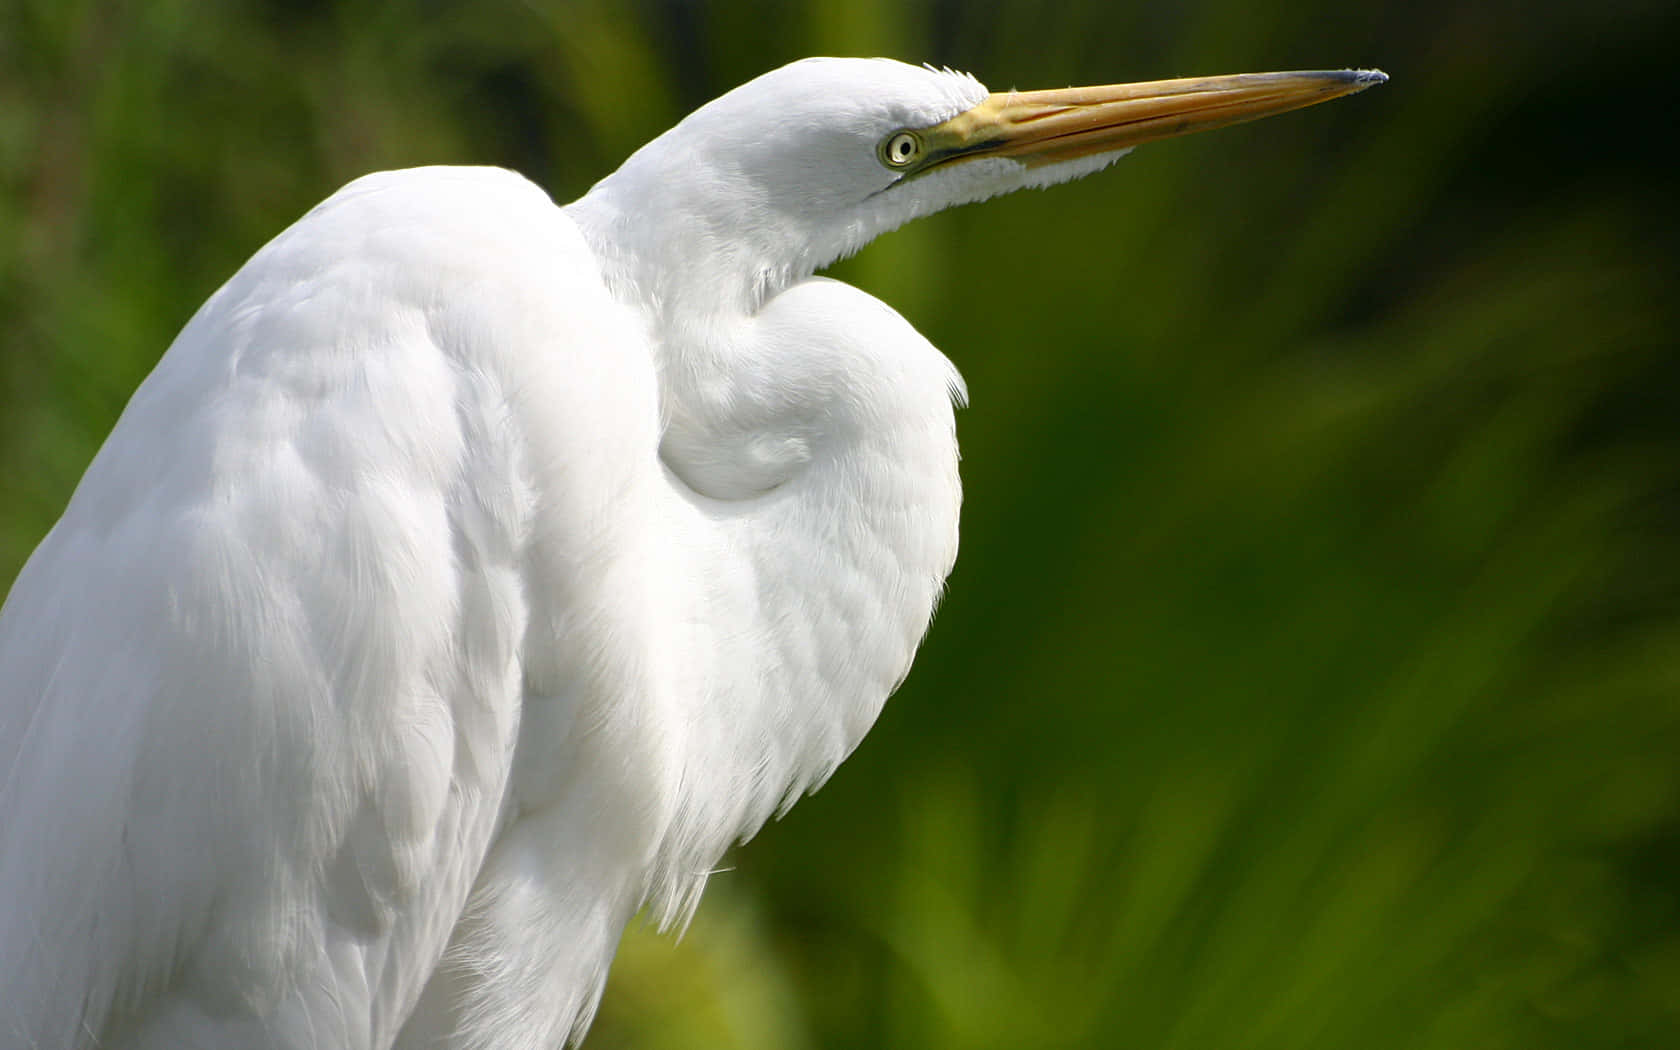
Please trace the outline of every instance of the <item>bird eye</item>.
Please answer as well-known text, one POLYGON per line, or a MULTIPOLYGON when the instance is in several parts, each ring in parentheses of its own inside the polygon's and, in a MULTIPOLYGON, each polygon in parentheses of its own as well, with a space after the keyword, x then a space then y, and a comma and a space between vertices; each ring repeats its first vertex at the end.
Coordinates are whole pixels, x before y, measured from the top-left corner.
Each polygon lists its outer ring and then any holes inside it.
POLYGON ((920 141, 913 133, 901 131, 890 136, 881 146, 880 151, 881 158, 887 166, 897 169, 905 168, 919 158, 922 148, 920 141))

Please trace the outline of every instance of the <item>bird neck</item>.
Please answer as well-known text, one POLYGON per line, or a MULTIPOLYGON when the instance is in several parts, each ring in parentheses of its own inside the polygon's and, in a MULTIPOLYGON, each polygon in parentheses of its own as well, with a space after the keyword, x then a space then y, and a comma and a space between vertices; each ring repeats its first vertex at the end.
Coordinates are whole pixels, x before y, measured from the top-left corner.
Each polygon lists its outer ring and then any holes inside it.
POLYGON ((681 692, 688 725, 682 810, 673 821, 656 908, 679 918, 723 850, 822 782, 859 742, 909 667, 955 556, 960 495, 952 403, 961 381, 945 358, 884 304, 839 282, 818 278, 795 283, 749 317, 680 325, 663 333, 660 384, 665 427, 659 456, 674 479, 670 529, 690 578, 678 592, 685 631, 681 692))
POLYGON ((613 296, 642 318, 658 374, 662 463, 672 479, 668 528, 674 592, 667 597, 679 637, 667 640, 673 702, 682 711, 684 787, 649 888, 654 910, 669 922, 683 918, 724 848, 821 783, 860 740, 907 671, 955 557, 960 496, 952 403, 963 396, 960 376, 945 358, 889 307, 854 288, 809 274, 901 218, 885 210, 849 224, 825 222, 819 204, 807 215, 780 214, 747 180, 707 169, 704 158, 682 173, 670 171, 672 151, 651 146, 565 209, 591 247, 613 296))

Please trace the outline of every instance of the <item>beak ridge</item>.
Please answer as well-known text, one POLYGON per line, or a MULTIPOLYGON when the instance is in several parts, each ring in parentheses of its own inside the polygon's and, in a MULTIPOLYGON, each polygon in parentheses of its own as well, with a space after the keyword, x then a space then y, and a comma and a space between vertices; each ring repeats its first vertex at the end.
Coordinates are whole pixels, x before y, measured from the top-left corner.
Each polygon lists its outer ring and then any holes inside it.
POLYGON ((978 106, 924 132, 932 162, 980 156, 1009 156, 1031 165, 1061 162, 1093 154, 1126 149, 1150 141, 1254 120, 1349 95, 1386 82, 1387 75, 1377 70, 1279 72, 1167 80, 1103 86, 993 93, 978 106))

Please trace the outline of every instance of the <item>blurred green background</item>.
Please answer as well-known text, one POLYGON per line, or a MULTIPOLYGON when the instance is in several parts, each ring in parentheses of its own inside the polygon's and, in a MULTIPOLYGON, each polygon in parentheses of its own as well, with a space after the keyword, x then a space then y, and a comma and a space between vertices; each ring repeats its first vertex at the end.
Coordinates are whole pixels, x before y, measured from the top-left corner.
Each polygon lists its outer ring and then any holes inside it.
POLYGON ((971 70, 996 89, 1256 70, 1377 65, 1394 76, 1387 87, 1300 114, 1144 148, 1101 177, 942 214, 889 236, 835 272, 894 304, 964 369, 974 403, 960 418, 967 489, 963 555, 916 669, 869 739, 829 786, 734 855, 681 943, 639 928, 628 937, 589 1048, 1004 1047, 1680 1047, 1680 270, 1673 75, 1680 7, 1671 3, 1153 2, 524 3, 0 0, 0 580, 8 581, 54 518, 128 396, 200 301, 264 241, 343 182, 372 169, 441 162, 506 164, 569 200, 697 103, 803 54, 882 54, 971 70))

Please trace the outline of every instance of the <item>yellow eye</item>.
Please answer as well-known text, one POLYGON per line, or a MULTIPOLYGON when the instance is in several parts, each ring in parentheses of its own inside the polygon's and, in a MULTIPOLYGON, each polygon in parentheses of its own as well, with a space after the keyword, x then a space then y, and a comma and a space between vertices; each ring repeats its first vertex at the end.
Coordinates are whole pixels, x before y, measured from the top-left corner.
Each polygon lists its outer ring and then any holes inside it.
POLYGON ((881 146, 880 153, 882 161, 890 167, 901 169, 907 167, 920 157, 922 149, 920 140, 913 133, 902 131, 891 135, 881 146))

